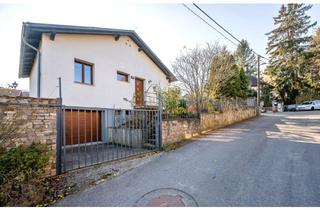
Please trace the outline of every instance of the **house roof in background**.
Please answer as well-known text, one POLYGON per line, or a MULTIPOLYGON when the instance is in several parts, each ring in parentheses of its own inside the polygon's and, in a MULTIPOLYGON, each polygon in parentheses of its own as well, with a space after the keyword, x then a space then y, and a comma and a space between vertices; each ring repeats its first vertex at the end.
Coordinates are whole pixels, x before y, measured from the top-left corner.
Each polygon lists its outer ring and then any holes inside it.
POLYGON ((249 78, 250 83, 251 87, 257 87, 257 80, 256 76, 254 76, 250 75, 249 78))
POLYGON ((8 96, 15 97, 22 96, 22 92, 21 90, 6 88, 0 88, 0 96, 8 96))
MULTIPOLYGON (((128 36, 138 45, 140 50, 144 51, 149 58, 155 63, 168 78, 170 82, 177 81, 176 77, 173 74, 162 62, 155 54, 138 35, 135 31, 131 30, 117 29, 90 27, 79 26, 63 25, 36 23, 24 22, 22 26, 22 35, 28 43, 37 48, 38 48, 41 41, 41 37, 43 33, 49 34, 53 36, 56 34, 75 34, 98 35, 105 35, 124 36, 128 36)), ((26 78, 30 76, 31 71, 36 55, 36 51, 32 49, 24 44, 21 37, 20 59, 19 70, 19 78, 26 78)))

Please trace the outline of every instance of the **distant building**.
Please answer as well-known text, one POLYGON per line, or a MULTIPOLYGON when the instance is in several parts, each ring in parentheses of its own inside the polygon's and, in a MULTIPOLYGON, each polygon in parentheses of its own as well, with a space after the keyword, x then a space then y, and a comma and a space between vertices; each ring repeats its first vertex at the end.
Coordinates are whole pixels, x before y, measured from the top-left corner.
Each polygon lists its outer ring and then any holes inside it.
POLYGON ((256 91, 257 87, 257 77, 255 76, 250 75, 249 77, 248 75, 249 79, 249 80, 251 88, 255 89, 256 91))
POLYGON ((0 88, 0 96, 5 96, 18 97, 22 96, 22 91, 20 90, 8 88, 0 88))

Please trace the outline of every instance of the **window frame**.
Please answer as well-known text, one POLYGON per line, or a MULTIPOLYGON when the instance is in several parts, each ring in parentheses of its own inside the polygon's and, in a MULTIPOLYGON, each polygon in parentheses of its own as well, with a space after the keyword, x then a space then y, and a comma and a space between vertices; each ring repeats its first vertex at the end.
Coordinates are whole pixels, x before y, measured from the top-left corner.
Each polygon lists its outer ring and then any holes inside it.
POLYGON ((127 73, 120 71, 115 72, 118 74, 116 75, 117 77, 116 76, 117 81, 129 83, 129 76, 131 76, 127 73), (126 77, 126 80, 120 80, 118 79, 118 75, 121 75, 126 77))
POLYGON ((74 82, 80 84, 88 85, 93 86, 94 84, 94 78, 93 80, 94 72, 94 64, 80 59, 75 58, 74 61, 74 82), (75 70, 75 64, 80 64, 81 66, 81 83, 80 81, 76 81, 75 70), (91 70, 91 75, 90 73, 91 80, 90 78, 90 83, 86 83, 85 80, 85 66, 89 66, 91 70))

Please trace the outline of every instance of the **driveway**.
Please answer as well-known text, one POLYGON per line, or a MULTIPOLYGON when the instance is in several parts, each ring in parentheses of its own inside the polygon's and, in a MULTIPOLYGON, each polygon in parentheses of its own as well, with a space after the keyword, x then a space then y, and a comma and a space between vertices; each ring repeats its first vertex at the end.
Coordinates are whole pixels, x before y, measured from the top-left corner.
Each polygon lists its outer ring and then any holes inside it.
POLYGON ((168 205, 180 205, 182 200, 182 205, 215 206, 320 206, 320 111, 313 112, 277 113, 265 114, 261 117, 212 132, 177 150, 164 154, 158 158, 128 172, 80 193, 69 196, 56 205, 60 206, 127 206, 164 204, 161 200, 166 200, 168 205), (175 192, 180 195, 175 198, 174 193, 175 192))

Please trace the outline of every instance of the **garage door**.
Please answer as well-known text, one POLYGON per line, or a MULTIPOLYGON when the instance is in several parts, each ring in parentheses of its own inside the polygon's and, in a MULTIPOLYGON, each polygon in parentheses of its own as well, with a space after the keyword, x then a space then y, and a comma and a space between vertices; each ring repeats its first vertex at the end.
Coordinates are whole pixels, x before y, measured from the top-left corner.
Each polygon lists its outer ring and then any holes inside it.
POLYGON ((79 110, 65 110, 65 138, 66 145, 71 145, 88 143, 97 142, 102 140, 101 129, 102 131, 101 120, 101 111, 79 110))

